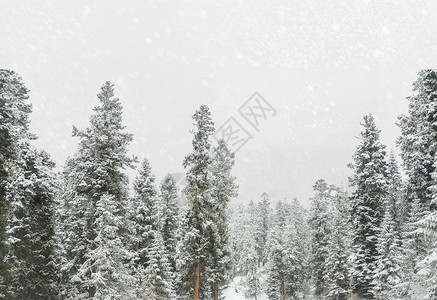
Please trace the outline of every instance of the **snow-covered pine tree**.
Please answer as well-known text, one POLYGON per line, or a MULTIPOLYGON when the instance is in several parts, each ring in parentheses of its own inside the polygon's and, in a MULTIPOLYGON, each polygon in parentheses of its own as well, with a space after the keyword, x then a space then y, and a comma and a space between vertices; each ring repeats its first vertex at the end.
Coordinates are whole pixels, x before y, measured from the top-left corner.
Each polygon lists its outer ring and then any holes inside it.
POLYGON ((339 300, 347 300, 350 294, 350 280, 349 276, 350 268, 348 261, 351 252, 350 225, 348 221, 349 214, 347 194, 339 188, 331 185, 330 188, 330 201, 329 208, 330 222, 329 220, 330 234, 328 239, 326 263, 326 274, 327 290, 326 299, 339 300))
POLYGON ((211 180, 210 176, 211 154, 210 155, 211 145, 210 137, 214 132, 214 126, 211 118, 209 109, 206 105, 202 105, 193 116, 195 123, 196 131, 191 131, 194 135, 193 143, 193 150, 184 160, 183 165, 187 170, 186 178, 188 183, 184 191, 188 202, 188 208, 183 226, 184 234, 178 250, 178 266, 179 280, 178 294, 183 300, 188 299, 207 299, 210 294, 210 286, 208 286, 206 279, 201 276, 207 269, 206 263, 209 257, 207 252, 209 227, 213 224, 212 214, 213 203, 211 199, 211 180))
POLYGON ((285 231, 289 221, 290 215, 287 214, 283 203, 279 201, 276 206, 276 209, 274 217, 274 222, 268 239, 269 249, 267 268, 267 274, 268 274, 266 286, 266 293, 269 300, 278 300, 290 298, 295 296, 294 294, 289 295, 286 288, 289 283, 288 272, 290 271, 289 267, 290 267, 289 263, 293 263, 286 254, 288 254, 287 247, 290 246, 285 239, 285 231))
POLYGON ((258 269, 257 266, 252 266, 252 268, 246 276, 245 285, 246 283, 244 294, 247 298, 252 297, 256 300, 259 295, 262 291, 262 285, 260 279, 260 274, 258 269))
POLYGON ((209 237, 209 252, 211 256, 209 265, 210 271, 210 277, 213 281, 212 290, 214 300, 219 300, 222 286, 225 282, 231 269, 231 261, 229 239, 229 235, 228 204, 231 199, 237 196, 237 191, 238 187, 235 183, 235 177, 231 176, 231 171, 234 164, 234 155, 227 146, 224 140, 219 140, 217 146, 213 149, 212 162, 210 166, 211 178, 211 197, 213 205, 212 211, 214 224, 210 228, 212 231, 209 237))
POLYGON ((73 229, 74 231, 65 236, 68 247, 64 251, 67 257, 65 261, 63 279, 67 283, 64 292, 69 298, 100 297, 104 296, 113 299, 129 299, 131 290, 129 286, 131 282, 128 271, 124 264, 129 257, 126 245, 128 224, 126 216, 127 190, 127 177, 122 171, 127 167, 133 167, 134 158, 127 157, 127 148, 132 139, 132 135, 124 132, 125 128, 122 124, 122 107, 118 98, 114 98, 114 88, 112 83, 106 81, 98 95, 101 104, 94 109, 95 113, 90 118, 91 126, 82 132, 73 127, 73 135, 80 138, 78 150, 74 156, 67 163, 64 178, 64 184, 67 190, 63 191, 63 208, 71 211, 60 213, 69 216, 64 218, 64 222, 73 222, 61 224, 59 230, 73 229))
POLYGON ((251 199, 245 211, 245 218, 243 224, 236 225, 237 227, 241 227, 241 231, 235 235, 232 240, 236 243, 240 245, 239 250, 239 255, 240 259, 238 265, 238 269, 244 277, 245 289, 245 295, 248 297, 253 297, 256 299, 258 295, 262 292, 264 286, 261 280, 261 269, 259 265, 260 260, 258 256, 256 244, 256 226, 258 218, 257 207, 251 199))
POLYGON ((305 288, 305 284, 308 274, 307 268, 309 251, 307 250, 309 245, 308 229, 305 230, 307 221, 303 210, 296 199, 290 204, 281 201, 277 203, 273 226, 269 232, 268 245, 268 252, 266 293, 269 300, 276 299, 280 300, 285 299, 304 299, 310 296, 305 288))
POLYGON ((289 254, 294 260, 293 264, 291 264, 289 277, 292 278, 291 283, 288 287, 290 294, 296 294, 298 299, 305 299, 310 297, 309 283, 310 275, 309 259, 311 251, 310 228, 308 224, 308 212, 302 207, 297 198, 293 198, 290 204, 286 203, 286 208, 290 215, 290 224, 286 230, 286 243, 293 246, 289 248, 290 254, 289 254))
POLYGON ((174 291, 173 278, 169 256, 165 246, 164 241, 159 231, 154 231, 153 234, 152 243, 148 250, 148 261, 145 273, 144 282, 141 287, 144 289, 140 295, 141 299, 154 300, 174 300, 176 296, 174 291))
POLYGON ((31 147, 28 141, 22 141, 20 145, 19 157, 11 168, 11 175, 9 180, 7 198, 10 205, 10 213, 8 222, 9 250, 5 260, 11 267, 11 279, 9 283, 7 299, 59 299, 57 286, 58 278, 57 260, 55 253, 56 246, 54 236, 54 200, 56 191, 55 176, 52 170, 54 164, 51 160, 49 155, 44 151, 39 152, 31 147))
POLYGON ((144 158, 139 171, 139 175, 135 178, 134 185, 134 196, 131 202, 131 210, 134 233, 134 237, 132 240, 131 250, 133 255, 132 259, 133 275, 138 278, 139 289, 141 289, 142 282, 141 278, 145 276, 145 271, 148 265, 150 247, 152 246, 154 236, 155 236, 159 226, 158 217, 158 194, 155 185, 155 177, 151 172, 151 168, 148 160, 144 158))
POLYGON ((387 169, 387 192, 385 203, 385 211, 378 239, 377 251, 378 255, 374 277, 374 294, 376 298, 382 300, 397 299, 401 297, 403 292, 401 287, 403 272, 403 267, 407 261, 404 253, 402 249, 402 234, 401 229, 403 226, 404 214, 404 204, 403 202, 404 196, 402 192, 402 182, 393 151, 391 152, 389 158, 387 169))
POLYGON ((256 212, 256 207, 252 199, 247 206, 242 205, 238 206, 231 219, 230 230, 230 240, 232 260, 232 267, 233 277, 238 275, 242 276, 240 284, 246 297, 256 297, 261 293, 262 289, 261 275, 258 263, 258 258, 256 250, 255 236, 256 212))
POLYGON ((172 273, 176 272, 176 259, 174 255, 176 253, 178 237, 177 232, 180 224, 178 202, 178 189, 175 181, 172 175, 167 174, 160 184, 160 201, 159 210, 160 230, 166 250, 170 255, 169 260, 172 273))
POLYGON ((398 140, 402 156, 404 169, 408 177, 407 186, 407 195, 410 205, 416 202, 424 212, 417 211, 416 213, 423 216, 430 208, 435 209, 437 208, 431 205, 432 193, 429 188, 433 184, 433 180, 431 176, 435 169, 433 165, 435 156, 437 149, 437 126, 435 121, 437 120, 437 108, 436 104, 437 94, 437 70, 431 69, 427 69, 419 72, 417 80, 413 83, 413 95, 407 98, 409 102, 408 114, 399 117, 399 124, 401 131, 401 136, 398 140))
MULTIPOLYGON (((426 290, 426 295, 423 299, 437 299, 437 210, 433 210, 427 214, 424 218, 416 222, 417 228, 415 234, 423 237, 427 251, 425 256, 418 262, 417 267, 418 271, 417 274, 421 277, 421 281, 426 290)), ((435 183, 430 188, 432 195, 431 206, 437 206, 437 159, 434 164, 435 169, 431 176, 435 183)))
POLYGON ((353 157, 354 162, 350 166, 354 172, 353 176, 350 181, 354 191, 350 199, 351 217, 350 215, 353 232, 352 240, 353 244, 352 269, 351 274, 353 281, 353 291, 360 297, 367 299, 374 299, 373 288, 374 284, 372 283, 377 260, 377 237, 379 233, 384 211, 384 204, 387 194, 387 167, 385 146, 380 143, 379 136, 380 131, 376 126, 372 115, 364 116, 363 130, 360 135, 360 142, 353 157))
POLYGON ((6 187, 7 185, 9 174, 8 170, 17 158, 18 152, 18 141, 25 136, 28 136, 29 116, 31 112, 31 105, 26 102, 29 97, 29 93, 22 80, 15 72, 10 70, 0 69, 0 297, 5 297, 7 288, 9 285, 9 276, 8 272, 9 268, 4 259, 7 253, 7 238, 6 230, 8 215, 8 204, 6 198, 7 191, 6 187))
POLYGON ((78 168, 77 159, 68 159, 64 168, 60 182, 61 189, 56 211, 56 235, 59 242, 60 274, 60 282, 59 293, 61 299, 76 299, 80 294, 84 297, 88 296, 86 283, 77 275, 80 267, 84 260, 88 242, 86 235, 87 219, 84 215, 86 208, 89 203, 86 194, 81 191, 78 187, 82 180, 83 170, 78 168))
POLYGON ((124 215, 120 213, 119 200, 113 195, 108 193, 100 196, 95 203, 95 218, 93 222, 93 230, 95 233, 95 239, 85 255, 85 262, 81 269, 86 271, 91 270, 90 277, 88 283, 91 287, 95 287, 95 293, 91 296, 97 299, 133 299, 132 288, 134 283, 129 271, 128 267, 125 263, 128 259, 130 254, 127 248, 124 244, 123 231, 126 226, 126 220, 124 215))
POLYGON ((313 274, 315 289, 315 295, 316 299, 323 299, 327 292, 327 268, 328 244, 330 237, 330 230, 329 221, 331 217, 328 208, 330 204, 330 190, 325 180, 321 179, 314 184, 313 189, 315 193, 314 197, 312 199, 309 222, 311 230, 311 246, 312 251, 311 262, 311 267, 313 274))
POLYGON ((256 212, 257 212, 255 223, 255 234, 256 248, 258 259, 258 266, 264 266, 267 261, 268 255, 267 240, 270 224, 270 203, 269 198, 267 193, 263 193, 261 196, 261 201, 258 203, 256 212))
POLYGON ((246 231, 248 221, 245 206, 240 204, 233 212, 230 222, 230 243, 232 267, 232 279, 240 272, 240 262, 244 256, 243 245, 243 238, 248 235, 246 231))
MULTIPOLYGON (((437 107, 436 103, 437 93, 437 70, 427 69, 419 72, 417 80, 413 84, 413 95, 408 97, 409 105, 408 114, 399 117, 399 125, 401 129, 401 136, 398 140, 403 161, 403 165, 407 178, 406 186, 408 206, 407 220, 404 227, 404 247, 407 252, 409 270, 404 279, 405 288, 413 292, 422 290, 423 280, 416 271, 423 269, 417 264, 421 264, 430 252, 428 238, 429 237, 421 228, 430 214, 437 209, 437 204, 433 201, 435 180, 434 175, 436 164, 435 160, 437 149, 437 107)), ((413 297, 422 297, 416 293, 413 297)))

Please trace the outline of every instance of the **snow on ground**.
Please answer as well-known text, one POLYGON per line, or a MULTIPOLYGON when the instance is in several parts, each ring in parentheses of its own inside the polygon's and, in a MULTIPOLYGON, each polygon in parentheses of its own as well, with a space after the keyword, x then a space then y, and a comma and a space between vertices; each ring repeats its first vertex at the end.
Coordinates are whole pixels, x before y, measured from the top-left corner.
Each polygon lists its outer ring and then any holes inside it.
MULTIPOLYGON (((242 278, 238 276, 234 278, 234 279, 229 285, 229 287, 223 292, 224 298, 226 300, 253 300, 256 298, 252 297, 246 298, 244 295, 243 289, 241 288, 240 284, 239 284, 242 278)), ((259 295, 257 295, 257 300, 267 300, 267 297, 264 292, 259 295)))

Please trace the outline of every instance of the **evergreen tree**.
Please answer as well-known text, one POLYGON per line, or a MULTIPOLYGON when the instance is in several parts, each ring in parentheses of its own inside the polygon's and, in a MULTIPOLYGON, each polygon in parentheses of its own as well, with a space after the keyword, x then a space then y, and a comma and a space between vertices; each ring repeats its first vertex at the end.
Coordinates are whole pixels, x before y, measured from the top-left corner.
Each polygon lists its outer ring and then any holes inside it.
POLYGON ((231 217, 230 226, 230 245, 232 258, 232 278, 238 275, 237 274, 241 273, 241 261, 245 254, 243 247, 245 243, 243 242, 245 237, 249 234, 248 225, 248 218, 245 206, 240 204, 233 213, 231 217))
POLYGON ((54 200, 56 189, 54 175, 52 171, 54 164, 47 153, 37 151, 30 146, 28 141, 22 141, 20 145, 20 152, 19 157, 12 169, 8 187, 8 201, 10 205, 10 214, 8 224, 9 244, 9 251, 5 261, 12 267, 11 272, 12 277, 8 289, 7 299, 58 299, 57 294, 57 260, 55 254, 56 247, 54 237, 54 200))
POLYGON ((325 181, 322 179, 317 181, 313 187, 316 194, 312 199, 311 214, 309 221, 309 224, 311 228, 312 242, 312 262, 311 266, 314 274, 313 273, 315 288, 315 294, 316 298, 324 298, 327 291, 327 265, 326 265, 328 253, 328 244, 330 236, 330 230, 329 223, 330 217, 328 209, 329 205, 330 190, 325 181))
POLYGON ((377 248, 378 254, 375 272, 375 283, 374 294, 379 299, 393 299, 401 297, 400 287, 402 274, 402 267, 404 263, 405 256, 402 250, 402 234, 401 230, 403 221, 403 205, 402 184, 396 161, 392 151, 389 158, 387 173, 387 179, 388 187, 385 206, 385 212, 381 227, 381 231, 378 237, 378 244, 377 248))
POLYGON ((249 272, 246 276, 246 288, 244 293, 245 297, 252 297, 256 300, 257 300, 257 296, 261 293, 262 289, 262 285, 260 279, 260 275, 258 270, 256 266, 255 267, 254 266, 249 272))
MULTIPOLYGON (((436 164, 435 159, 437 148, 437 108, 436 103, 437 93, 437 70, 427 69, 419 72, 417 80, 413 84, 413 95, 408 97, 409 105, 408 114, 400 117, 399 125, 401 129, 401 136, 398 140, 402 156, 404 169, 407 176, 406 188, 408 205, 407 218, 404 227, 403 246, 406 252, 408 262, 403 281, 404 289, 414 293, 422 289, 423 279, 420 275, 424 260, 425 262, 433 246, 429 242, 429 230, 423 230, 423 226, 431 226, 428 221, 432 220, 432 216, 437 207, 436 203, 433 199, 435 192, 434 187, 436 179, 434 175, 436 164)), ((419 294, 414 294, 413 297, 423 297, 419 294)))
MULTIPOLYGON (((417 228, 415 234, 421 236, 425 243, 427 251, 425 255, 417 264, 417 273, 420 277, 420 282, 424 283, 426 290, 426 299, 437 299, 437 211, 434 210, 426 215, 424 218, 416 222, 417 228)), ((431 205, 437 205, 437 169, 431 174, 434 183, 430 188, 432 195, 431 205)), ((437 160, 433 166, 437 168, 437 160)))
POLYGON ((9 267, 4 258, 7 253, 7 238, 6 230, 9 206, 6 199, 7 195, 7 183, 10 175, 8 170, 14 163, 18 155, 18 143, 21 138, 31 137, 28 131, 29 121, 29 115, 31 112, 31 105, 26 102, 29 97, 29 92, 20 78, 16 73, 10 70, 1 69, 0 72, 0 297, 6 296, 6 290, 9 285, 9 267))
POLYGON ((210 173, 211 157, 210 153, 211 147, 210 137, 214 131, 213 123, 211 120, 209 108, 203 104, 193 116, 197 130, 192 132, 194 134, 193 145, 193 150, 184 160, 183 164, 184 168, 188 169, 186 177, 188 183, 184 191, 188 202, 188 210, 185 218, 184 229, 184 236, 179 249, 179 255, 178 268, 180 279, 179 295, 184 299, 207 299, 210 294, 210 287, 206 281, 200 274, 207 271, 206 264, 209 257, 208 250, 208 235, 211 231, 210 227, 213 223, 212 214, 213 203, 211 199, 211 182, 210 173))
POLYGON ((368 299, 374 299, 373 288, 374 284, 372 283, 378 255, 377 248, 377 237, 380 231, 384 208, 384 204, 387 194, 387 168, 385 147, 379 140, 379 130, 376 126, 372 115, 364 116, 363 130, 360 135, 361 142, 357 148, 353 158, 354 162, 351 166, 355 172, 351 180, 351 185, 355 189, 350 200, 351 202, 351 220, 353 231, 353 249, 354 253, 352 259, 353 266, 352 275, 354 286, 354 292, 361 297, 368 299))
POLYGON ((350 266, 348 262, 348 259, 350 255, 350 248, 351 244, 350 237, 350 225, 348 222, 349 213, 346 193, 340 189, 333 186, 330 186, 330 219, 329 223, 330 233, 327 246, 326 269, 326 278, 327 290, 326 299, 339 300, 344 300, 348 299, 350 292, 350 281, 349 274, 350 266))
POLYGON ((74 231, 63 236, 67 240, 68 248, 63 250, 66 255, 63 278, 66 287, 63 292, 70 298, 79 298, 88 297, 93 298, 110 297, 114 299, 128 299, 131 281, 124 263, 129 257, 126 245, 128 227, 126 215, 127 191, 127 177, 122 171, 127 167, 133 167, 134 159, 127 156, 127 146, 132 140, 132 135, 124 132, 125 128, 122 124, 122 107, 118 98, 114 98, 114 88, 110 82, 106 82, 98 95, 100 106, 94 108, 95 113, 90 120, 91 126, 82 132, 73 127, 73 135, 80 138, 78 150, 74 157, 67 162, 64 178, 66 190, 63 191, 63 203, 62 208, 69 209, 68 213, 60 212, 71 215, 63 219, 72 223, 63 223, 59 228, 63 232, 70 228, 74 231))
POLYGON ((76 164, 76 160, 70 159, 66 162, 61 180, 61 190, 56 212, 57 212, 56 232, 57 240, 60 240, 59 248, 61 268, 60 277, 60 297, 63 299, 76 299, 80 294, 83 298, 87 296, 87 287, 83 280, 77 275, 80 267, 84 260, 88 242, 86 235, 87 220, 85 217, 86 208, 89 203, 83 189, 79 185, 81 181, 81 171, 76 164))
POLYGON ((429 188, 433 185, 433 180, 431 175, 435 169, 433 165, 437 147, 437 108, 436 104, 437 94, 437 70, 428 69, 420 71, 417 79, 413 85, 413 95, 408 98, 409 104, 408 115, 404 115, 399 118, 399 124, 401 131, 401 136, 398 141, 401 151, 405 171, 408 177, 407 188, 407 194, 410 205, 414 203, 418 206, 420 206, 420 210, 415 212, 423 216, 427 210, 437 208, 431 204, 432 194, 429 188))
POLYGON ((231 245, 233 277, 240 275, 243 277, 240 283, 246 297, 256 297, 262 292, 261 271, 258 265, 258 257, 256 249, 255 237, 257 214, 257 208, 252 200, 251 200, 247 207, 240 205, 233 216, 230 228, 231 231, 230 236, 230 243, 231 245))
POLYGON ((309 258, 311 254, 310 229, 308 222, 308 213, 300 204, 297 198, 293 198, 290 204, 286 206, 290 216, 290 223, 289 228, 286 229, 286 239, 290 245, 294 245, 289 250, 294 260, 293 266, 290 271, 290 276, 292 284, 288 287, 290 294, 296 294, 298 298, 308 298, 310 294, 309 288, 310 270, 310 263, 309 258))
POLYGON ((285 240, 284 233, 290 216, 287 216, 283 202, 278 202, 276 208, 275 219, 272 231, 269 237, 269 255, 267 273, 268 271, 267 288, 266 292, 269 300, 279 300, 294 296, 295 295, 288 295, 285 287, 289 284, 288 281, 289 262, 289 258, 286 254, 286 247, 288 246, 285 240))
POLYGON ((230 247, 229 243, 228 212, 228 204, 232 197, 236 197, 238 188, 235 183, 235 178, 231 174, 231 170, 234 164, 234 154, 228 148, 224 140, 219 140, 217 147, 213 148, 212 162, 210 167, 211 177, 211 197, 213 206, 212 209, 214 224, 210 225, 211 233, 209 236, 210 268, 210 277, 213 281, 212 285, 213 299, 218 300, 220 296, 220 288, 226 280, 226 276, 231 267, 230 247))
POLYGON ((268 252, 267 243, 267 239, 269 230, 270 208, 270 202, 267 193, 263 193, 261 196, 261 200, 258 204, 257 209, 257 215, 255 227, 256 232, 255 235, 256 248, 258 259, 258 266, 264 266, 267 260, 268 252))
POLYGON ((308 263, 307 257, 309 252, 304 249, 308 247, 307 239, 308 230, 304 229, 306 221, 303 210, 295 198, 291 205, 282 202, 278 202, 273 226, 270 232, 268 242, 269 255, 267 265, 267 272, 266 293, 269 299, 301 299, 309 296, 304 286, 307 274, 307 271, 305 267, 308 263))
POLYGON ((161 228, 160 229, 166 250, 168 254, 172 254, 169 259, 172 273, 176 271, 176 259, 174 255, 172 255, 176 253, 178 237, 177 238, 177 233, 179 225, 178 193, 178 189, 175 181, 173 177, 169 174, 167 174, 161 183, 160 188, 160 194, 161 192, 160 201, 160 205, 159 207, 160 215, 159 219, 161 228))
POLYGON ((95 288, 95 293, 91 296, 97 299, 129 299, 133 282, 128 269, 125 263, 129 257, 129 253, 124 244, 122 231, 125 226, 125 216, 120 213, 119 203, 114 195, 107 193, 99 197, 95 204, 95 218, 93 224, 93 229, 95 236, 91 246, 85 254, 85 260, 84 264, 81 268, 80 272, 89 272, 90 277, 87 281, 88 285, 95 288))
POLYGON ((171 300, 175 299, 174 286, 173 287, 171 265, 168 258, 169 256, 166 250, 163 239, 159 231, 155 231, 152 241, 152 245, 149 247, 148 256, 148 263, 144 274, 145 278, 142 286, 146 286, 142 295, 142 299, 153 300, 171 300))
POLYGON ((147 159, 144 159, 139 172, 139 176, 136 177, 134 183, 134 190, 135 194, 131 204, 131 207, 134 231, 135 235, 131 249, 133 254, 133 268, 134 276, 140 278, 139 283, 141 286, 141 278, 143 277, 148 265, 150 247, 152 246, 154 236, 158 230, 158 197, 155 185, 155 177, 151 172, 151 168, 147 159))

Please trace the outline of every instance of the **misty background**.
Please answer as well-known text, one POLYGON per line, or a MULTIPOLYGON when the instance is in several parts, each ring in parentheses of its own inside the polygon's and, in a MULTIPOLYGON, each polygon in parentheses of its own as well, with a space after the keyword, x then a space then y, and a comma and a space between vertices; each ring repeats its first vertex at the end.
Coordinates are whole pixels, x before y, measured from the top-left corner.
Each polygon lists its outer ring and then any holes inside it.
POLYGON ((126 131, 134 134, 131 153, 141 158, 148 157, 159 182, 168 173, 183 172, 182 160, 191 150, 192 114, 202 104, 209 105, 217 129, 233 115, 254 137, 236 153, 236 164, 233 171, 239 186, 239 196, 231 205, 257 199, 265 191, 274 199, 297 197, 304 206, 308 206, 314 182, 321 177, 336 185, 347 186, 350 173, 347 167, 357 144, 362 116, 372 112, 381 131, 381 139, 391 150, 401 132, 395 124, 398 116, 407 110, 407 98, 411 93, 412 84, 420 68, 434 68, 437 55, 436 17, 437 2, 399 1, 353 1, 169 1, 0 1, 0 67, 16 70, 30 90, 30 101, 33 105, 31 131, 40 136, 35 145, 50 152, 60 171, 66 158, 75 152, 78 140, 71 135, 73 125, 80 129, 87 127, 92 108, 98 105, 97 94, 105 81, 111 80, 124 108, 126 131), (238 115, 237 109, 257 90, 277 111, 276 116, 263 122, 258 133, 238 115))

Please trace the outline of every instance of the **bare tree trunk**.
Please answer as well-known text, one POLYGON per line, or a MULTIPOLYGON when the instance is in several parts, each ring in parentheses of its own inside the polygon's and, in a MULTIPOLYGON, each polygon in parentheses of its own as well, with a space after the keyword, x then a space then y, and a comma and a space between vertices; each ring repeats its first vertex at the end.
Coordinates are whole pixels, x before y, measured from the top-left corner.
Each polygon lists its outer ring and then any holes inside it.
MULTIPOLYGON (((97 286, 93 285, 94 286, 89 286, 89 298, 93 298, 95 295, 97 290, 97 286)), ((91 247, 91 249, 95 250, 97 247, 97 245, 95 241, 94 240, 96 238, 96 234, 93 235, 93 241, 91 247)), ((92 273, 94 273, 93 267, 91 270, 92 273)))
POLYGON ((285 287, 284 280, 281 280, 281 298, 282 300, 285 299, 285 287))
POLYGON ((200 274, 200 261, 198 260, 196 260, 195 265, 195 274, 194 291, 194 300, 199 300, 199 292, 200 274))
POLYGON ((215 281, 214 283, 213 290, 214 296, 214 300, 219 300, 219 285, 218 281, 215 281))
POLYGON ((95 286, 90 286, 89 289, 89 298, 93 298, 96 293, 97 289, 97 287, 95 286))

